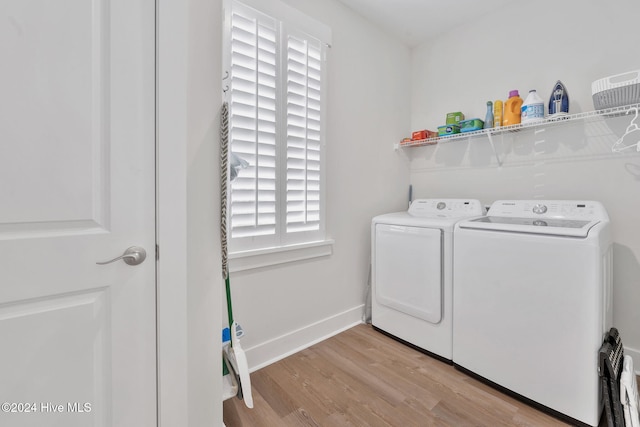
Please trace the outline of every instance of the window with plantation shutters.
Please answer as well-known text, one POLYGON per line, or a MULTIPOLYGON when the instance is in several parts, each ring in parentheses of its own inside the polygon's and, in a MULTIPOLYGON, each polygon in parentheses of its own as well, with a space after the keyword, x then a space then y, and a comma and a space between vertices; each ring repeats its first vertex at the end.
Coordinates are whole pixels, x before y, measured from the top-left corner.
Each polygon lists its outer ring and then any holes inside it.
POLYGON ((238 252, 287 246, 324 239, 324 179, 323 154, 324 50, 327 44, 298 26, 299 19, 288 21, 280 17, 274 17, 236 1, 231 3, 228 33, 227 53, 229 78, 226 99, 229 103, 229 143, 231 152, 247 163, 230 186, 228 222, 231 252, 238 252))

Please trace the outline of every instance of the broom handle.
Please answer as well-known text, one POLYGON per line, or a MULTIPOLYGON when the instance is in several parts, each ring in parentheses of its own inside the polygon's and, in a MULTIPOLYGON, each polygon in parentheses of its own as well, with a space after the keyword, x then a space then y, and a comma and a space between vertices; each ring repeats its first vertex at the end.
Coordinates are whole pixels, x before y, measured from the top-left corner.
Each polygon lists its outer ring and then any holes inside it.
POLYGON ((230 281, 228 273, 225 279, 226 295, 227 308, 228 314, 228 320, 229 324, 230 332, 234 321, 233 316, 231 298, 230 281))
POLYGON ((227 218, 227 194, 228 172, 228 103, 224 101, 221 112, 221 121, 220 134, 221 146, 220 150, 221 172, 220 180, 221 186, 221 241, 222 274, 225 280, 225 286, 228 317, 230 331, 232 334, 233 319, 230 284, 227 255, 227 226, 226 222, 227 218))

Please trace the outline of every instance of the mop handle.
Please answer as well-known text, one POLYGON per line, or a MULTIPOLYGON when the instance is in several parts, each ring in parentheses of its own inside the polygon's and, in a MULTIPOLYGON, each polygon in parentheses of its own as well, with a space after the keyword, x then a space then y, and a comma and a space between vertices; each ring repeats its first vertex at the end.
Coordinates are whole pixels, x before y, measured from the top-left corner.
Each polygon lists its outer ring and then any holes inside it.
POLYGON ((231 295, 230 284, 229 275, 227 274, 225 281, 226 294, 227 298, 226 297, 228 315, 228 319, 230 331, 234 322, 232 310, 231 295))
POLYGON ((227 193, 228 171, 228 103, 224 102, 222 107, 221 116, 221 126, 220 130, 221 144, 220 156, 221 158, 221 223, 221 245, 222 267, 222 274, 225 280, 225 288, 229 326, 231 333, 234 321, 233 319, 230 284, 228 265, 227 230, 227 193))

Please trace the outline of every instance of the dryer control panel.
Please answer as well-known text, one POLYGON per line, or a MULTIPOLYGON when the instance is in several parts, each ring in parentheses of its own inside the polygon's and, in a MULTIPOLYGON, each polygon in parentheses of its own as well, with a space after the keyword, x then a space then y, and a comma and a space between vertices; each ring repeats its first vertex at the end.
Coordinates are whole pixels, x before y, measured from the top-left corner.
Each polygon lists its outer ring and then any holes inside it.
POLYGON ((466 217, 478 215, 483 215, 484 211, 479 200, 469 199, 415 199, 409 208, 408 213, 413 216, 420 217, 438 216, 441 217, 466 217))

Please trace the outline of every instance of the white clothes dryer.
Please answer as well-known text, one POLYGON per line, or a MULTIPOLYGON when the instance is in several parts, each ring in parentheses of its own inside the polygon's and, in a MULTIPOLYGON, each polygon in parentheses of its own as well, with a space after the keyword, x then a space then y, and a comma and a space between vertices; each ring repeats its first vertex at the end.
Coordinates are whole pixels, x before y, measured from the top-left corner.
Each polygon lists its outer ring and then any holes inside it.
POLYGON ((372 221, 372 301, 371 314, 373 327, 378 330, 443 360, 450 362, 452 354, 452 268, 453 242, 452 235, 455 223, 464 218, 481 216, 484 212, 479 200, 464 199, 416 199, 407 211, 376 216, 372 221))
POLYGON ((597 427, 602 409, 598 371, 598 352, 605 333, 612 325, 612 245, 608 214, 600 203, 592 201, 563 201, 507 200, 493 203, 486 217, 458 222, 454 235, 454 315, 453 358, 454 364, 518 395, 531 403, 570 421, 597 427))

